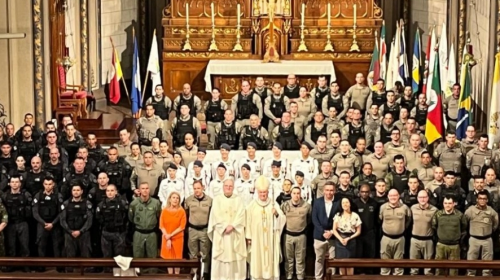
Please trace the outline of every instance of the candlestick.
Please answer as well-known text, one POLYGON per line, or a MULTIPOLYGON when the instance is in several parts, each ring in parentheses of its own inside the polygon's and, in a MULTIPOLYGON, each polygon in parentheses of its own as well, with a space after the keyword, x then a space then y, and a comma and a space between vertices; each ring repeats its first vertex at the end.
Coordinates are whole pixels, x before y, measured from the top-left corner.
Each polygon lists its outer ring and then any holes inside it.
POLYGON ((356 25, 357 17, 357 5, 355 4, 353 5, 354 15, 354 25, 356 25))
POLYGON ((301 27, 300 25, 301 31, 301 39, 300 44, 298 48, 298 52, 307 52, 308 50, 306 45, 305 44, 304 37, 305 19, 305 3, 302 3, 302 7, 301 22, 301 27))
POLYGON ((233 46, 233 51, 243 51, 242 46, 240 41, 241 33, 240 29, 241 27, 240 17, 241 11, 240 4, 237 4, 237 17, 236 36, 236 42, 234 48, 233 46))
POLYGON ((186 8, 186 40, 182 50, 185 51, 192 51, 192 46, 191 48, 189 37, 190 39, 189 21, 189 5, 187 2, 185 6, 186 8))
POLYGON ((357 19, 356 20, 357 14, 357 6, 355 3, 353 6, 354 17, 353 24, 353 41, 350 50, 351 52, 355 51, 359 52, 360 50, 359 46, 358 45, 356 40, 357 36, 356 37, 357 23, 356 25, 357 19))
POLYGON ((214 25, 215 21, 215 15, 214 8, 214 4, 212 1, 211 6, 211 13, 212 25, 214 25))
POLYGON ((237 26, 240 26, 240 15, 241 13, 240 8, 240 4, 237 4, 237 26))
POLYGON ((214 4, 212 1, 211 6, 212 26, 212 38, 211 43, 209 47, 208 51, 217 51, 219 50, 216 43, 215 36, 215 17, 214 4))
POLYGON ((330 31, 331 25, 331 3, 328 3, 327 8, 327 41, 325 46, 324 51, 334 51, 331 41, 331 29, 330 31))
POLYGON ((305 3, 302 4, 301 20, 301 25, 304 25, 305 13, 305 3))

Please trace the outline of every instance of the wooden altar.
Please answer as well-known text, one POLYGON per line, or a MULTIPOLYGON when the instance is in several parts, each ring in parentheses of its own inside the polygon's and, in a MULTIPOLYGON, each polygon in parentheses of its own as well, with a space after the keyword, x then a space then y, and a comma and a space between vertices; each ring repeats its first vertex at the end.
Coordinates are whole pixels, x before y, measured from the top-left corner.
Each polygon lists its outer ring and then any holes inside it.
MULTIPOLYGON (((269 25, 269 15, 267 11, 267 0, 172 0, 171 4, 164 9, 163 28, 163 82, 166 94, 173 98, 181 92, 183 83, 191 83, 192 91, 203 99, 209 98, 209 94, 205 90, 205 72, 208 62, 213 59, 246 60, 252 59, 262 60, 272 33, 281 60, 328 60, 334 63, 336 79, 344 91, 354 83, 355 73, 360 72, 367 74, 374 46, 376 33, 382 24, 382 11, 373 0, 275 0, 277 7, 273 17, 273 24, 269 25), (233 51, 237 38, 237 4, 240 4, 240 35, 241 51, 233 51), (307 51, 298 51, 301 39, 302 4, 305 4, 303 36, 307 51), (218 48, 218 51, 208 51, 212 41, 212 1, 214 6, 214 40, 218 48), (334 51, 324 51, 329 30, 334 51), (327 5, 330 4, 331 25, 328 29, 327 5), (353 34, 360 51, 350 51, 353 44, 353 34), (188 34, 191 50, 184 50, 188 34), (356 28, 354 28, 354 4, 356 4, 356 28), (186 20, 186 3, 190 6, 186 20), (269 26, 274 28, 270 33, 269 26), (190 26, 187 32, 187 22, 190 26)), ((212 77, 213 84, 221 89, 223 98, 229 99, 234 93, 242 79, 254 80, 256 76, 225 75, 212 77)), ((299 83, 311 89, 317 81, 317 76, 298 76, 299 83)), ((270 84, 274 81, 286 82, 286 76, 265 76, 266 83, 270 84)))

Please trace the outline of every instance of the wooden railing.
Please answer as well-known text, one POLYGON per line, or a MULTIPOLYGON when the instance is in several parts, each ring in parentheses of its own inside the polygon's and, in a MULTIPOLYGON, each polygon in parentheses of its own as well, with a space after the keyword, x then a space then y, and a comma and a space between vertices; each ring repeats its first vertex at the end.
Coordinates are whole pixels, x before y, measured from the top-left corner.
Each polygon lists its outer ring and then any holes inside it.
MULTIPOLYGON (((325 261, 324 270, 325 280, 331 280, 337 278, 344 280, 354 280, 367 279, 374 280, 383 279, 387 280, 389 278, 404 280, 405 276, 391 276, 369 275, 337 276, 333 276, 329 273, 325 273, 328 269, 335 268, 347 267, 358 268, 417 268, 422 269, 426 268, 437 269, 474 269, 478 270, 485 269, 500 269, 500 261, 464 260, 417 260, 401 259, 397 260, 389 259, 329 259, 325 261)), ((444 276, 438 278, 455 279, 462 279, 466 276, 444 276)), ((421 279, 418 276, 407 276, 408 279, 421 279)), ((494 277, 481 277, 481 280, 489 279, 494 277)), ((420 276, 424 279, 429 279, 429 276, 420 276)), ((498 280, 498 277, 493 278, 498 280)))
MULTIPOLYGON (((56 278, 63 278, 69 280, 76 280, 80 279, 93 280, 99 279, 99 280, 116 278, 111 275, 88 274, 83 276, 86 268, 105 267, 118 267, 114 259, 80 258, 0 258, 0 267, 23 267, 27 266, 34 267, 56 267, 75 268, 80 270, 80 275, 62 274, 55 275, 43 274, 18 274, 0 273, 0 280, 14 279, 19 280, 53 280, 56 278)), ((133 259, 130 265, 131 268, 174 268, 174 267, 191 269, 196 268, 200 274, 201 265, 199 260, 167 260, 159 259, 133 259)), ((189 274, 172 275, 170 274, 148 274, 143 277, 149 280, 182 279, 192 279, 193 275, 189 274)), ((126 278, 138 278, 136 277, 123 277, 126 278)))

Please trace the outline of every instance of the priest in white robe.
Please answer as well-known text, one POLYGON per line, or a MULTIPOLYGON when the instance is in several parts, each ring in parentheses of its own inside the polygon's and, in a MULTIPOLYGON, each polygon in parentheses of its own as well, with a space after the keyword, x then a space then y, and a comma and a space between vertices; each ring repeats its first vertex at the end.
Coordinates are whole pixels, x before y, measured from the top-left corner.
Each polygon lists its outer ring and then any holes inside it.
POLYGON ((211 279, 224 280, 241 280, 246 279, 247 270, 246 266, 247 250, 245 240, 245 204, 241 198, 233 192, 234 188, 234 183, 233 179, 226 179, 223 184, 223 194, 218 195, 213 200, 208 226, 208 236, 212 242, 212 256, 211 279))
POLYGON ((286 222, 286 218, 276 201, 269 195, 270 182, 266 177, 260 176, 255 182, 255 188, 258 193, 257 199, 253 200, 247 208, 246 213, 246 229, 245 229, 249 255, 248 259, 250 266, 250 276, 252 280, 260 280, 265 279, 280 280, 280 269, 279 264, 281 260, 281 237, 282 231, 286 222))

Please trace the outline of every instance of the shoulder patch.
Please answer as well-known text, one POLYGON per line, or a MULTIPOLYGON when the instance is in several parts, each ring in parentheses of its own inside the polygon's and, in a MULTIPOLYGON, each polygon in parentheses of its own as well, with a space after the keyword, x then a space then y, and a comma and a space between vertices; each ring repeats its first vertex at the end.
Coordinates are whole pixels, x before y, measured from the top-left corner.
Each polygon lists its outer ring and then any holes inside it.
POLYGON ((61 206, 61 210, 64 210, 65 208, 64 204, 62 205, 61 206))
POLYGON ((33 201, 34 204, 35 202, 35 204, 39 201, 35 198, 33 201))

